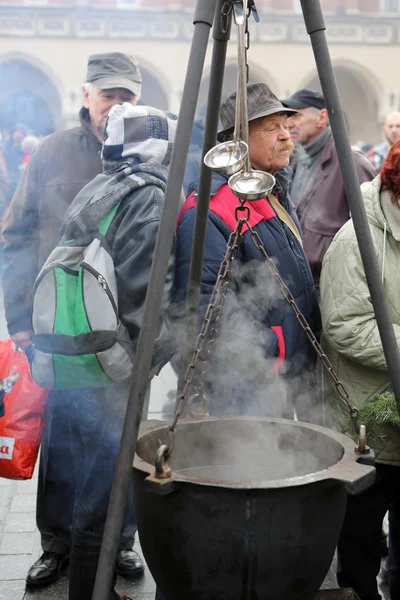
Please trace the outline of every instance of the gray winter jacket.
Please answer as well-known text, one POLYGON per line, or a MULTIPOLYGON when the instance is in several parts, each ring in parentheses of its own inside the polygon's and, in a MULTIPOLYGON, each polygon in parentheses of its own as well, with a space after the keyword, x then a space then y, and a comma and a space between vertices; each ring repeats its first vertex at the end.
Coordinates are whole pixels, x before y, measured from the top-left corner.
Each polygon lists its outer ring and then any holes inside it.
POLYGON ((90 129, 88 110, 82 109, 80 113, 81 127, 55 133, 44 139, 31 157, 11 203, 5 219, 3 231, 4 242, 3 253, 3 287, 6 317, 9 333, 32 329, 32 294, 34 281, 40 269, 59 240, 59 229, 65 213, 78 192, 98 174, 102 172, 101 144, 90 129))

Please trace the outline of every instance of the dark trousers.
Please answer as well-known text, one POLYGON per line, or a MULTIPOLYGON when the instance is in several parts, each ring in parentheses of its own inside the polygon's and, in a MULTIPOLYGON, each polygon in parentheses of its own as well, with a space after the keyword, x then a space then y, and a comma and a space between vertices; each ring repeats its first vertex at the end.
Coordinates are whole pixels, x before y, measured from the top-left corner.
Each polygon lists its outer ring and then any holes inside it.
POLYGON ((399 587, 400 549, 400 468, 376 463, 376 480, 373 486, 361 494, 348 497, 347 510, 338 545, 338 571, 337 575, 339 586, 353 588, 361 600, 381 600, 377 584, 377 577, 379 573, 381 564, 381 548, 380 543, 383 519, 388 509, 390 518, 389 553, 389 587, 392 600, 400 599, 399 587))
MULTIPOLYGON (((70 564, 70 591, 69 600, 90 600, 100 551, 103 533, 126 407, 127 391, 123 386, 111 386, 107 388, 92 390, 71 390, 52 393, 48 404, 40 467, 37 520, 42 536, 43 549, 71 555, 70 564)), ((129 549, 133 547, 136 525, 131 492, 125 513, 124 526, 120 544, 120 549, 129 549)))

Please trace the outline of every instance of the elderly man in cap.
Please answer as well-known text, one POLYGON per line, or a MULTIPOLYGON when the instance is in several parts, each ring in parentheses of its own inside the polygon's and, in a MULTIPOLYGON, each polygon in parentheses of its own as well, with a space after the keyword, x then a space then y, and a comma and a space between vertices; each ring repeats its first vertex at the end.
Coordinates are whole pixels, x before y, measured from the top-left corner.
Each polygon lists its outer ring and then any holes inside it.
MULTIPOLYGON (((83 86, 83 107, 80 112, 80 127, 54 133, 43 140, 30 159, 9 208, 3 231, 3 286, 6 318, 9 332, 15 343, 22 349, 29 348, 32 340, 32 309, 34 281, 40 269, 58 242, 58 232, 65 213, 80 190, 102 172, 101 152, 104 128, 111 108, 121 102, 136 104, 141 92, 141 74, 136 60, 128 55, 116 52, 89 56, 86 82, 83 86)), ((49 396, 42 444, 37 502, 37 522, 41 535, 43 554, 30 569, 27 576, 27 586, 39 587, 56 581, 69 559, 73 514, 79 500, 75 493, 77 483, 74 479, 72 465, 80 450, 73 442, 74 436, 63 413, 62 393, 54 392, 49 396)), ((139 556, 132 549, 136 527, 132 501, 127 509, 115 571, 125 577, 134 578, 143 573, 143 564, 139 556)), ((78 389, 74 414, 77 423, 90 429, 92 415, 84 412, 80 405, 78 389)), ((108 483, 99 476, 97 492, 101 498, 108 483)), ((85 456, 80 456, 81 460, 95 460, 90 448, 85 448, 85 456)))
MULTIPOLYGON (((228 288, 218 340, 207 377, 210 388, 210 413, 217 415, 283 416, 293 418, 295 396, 297 415, 305 409, 299 390, 299 380, 308 373, 312 378, 315 358, 307 338, 292 309, 284 299, 260 252, 253 243, 249 229, 250 225, 260 237, 268 254, 276 264, 283 280, 289 288, 305 317, 315 332, 319 331, 320 317, 318 303, 308 262, 303 250, 300 228, 288 194, 291 172, 288 166, 293 145, 290 139, 287 126, 288 119, 296 111, 285 108, 264 83, 247 85, 250 159, 253 168, 272 174, 277 179, 272 193, 262 199, 244 203, 250 210, 249 224, 243 227, 242 239, 233 272, 234 282, 228 288)), ((235 210, 240 203, 229 187, 226 177, 215 173, 213 177, 201 289, 201 304, 204 311, 218 277, 219 267, 225 256, 228 241, 237 221, 235 210)), ((194 227, 197 185, 193 185, 179 216, 178 226, 176 287, 179 291, 178 299, 182 300, 186 295, 194 227)), ((220 114, 223 129, 218 136, 219 141, 233 139, 236 97, 235 92, 222 103, 220 114)))
MULTIPOLYGON (((291 163, 293 178, 290 191, 292 200, 295 205, 304 236, 304 249, 309 260, 315 283, 318 289, 323 258, 335 234, 350 217, 349 208, 327 112, 324 97, 320 92, 308 89, 302 89, 283 101, 284 106, 296 109, 297 113, 289 118, 288 123, 291 140, 296 144, 291 163)), ((360 151, 354 151, 355 163, 360 184, 372 180, 376 175, 370 163, 360 151)))

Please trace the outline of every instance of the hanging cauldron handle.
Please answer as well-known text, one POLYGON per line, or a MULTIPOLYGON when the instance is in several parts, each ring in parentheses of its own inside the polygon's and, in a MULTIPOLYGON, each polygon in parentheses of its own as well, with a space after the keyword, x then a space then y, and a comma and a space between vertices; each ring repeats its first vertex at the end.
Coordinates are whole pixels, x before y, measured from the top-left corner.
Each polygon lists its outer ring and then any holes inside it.
POLYGON ((370 464, 365 464, 361 458, 356 461, 350 459, 341 461, 328 469, 327 472, 326 479, 331 479, 343 483, 347 492, 351 495, 355 495, 361 493, 372 485, 375 479, 376 471, 374 467, 370 464))
POLYGON ((166 479, 171 477, 172 471, 170 464, 171 451, 168 445, 163 444, 159 448, 156 454, 155 461, 155 476, 159 478, 166 479))

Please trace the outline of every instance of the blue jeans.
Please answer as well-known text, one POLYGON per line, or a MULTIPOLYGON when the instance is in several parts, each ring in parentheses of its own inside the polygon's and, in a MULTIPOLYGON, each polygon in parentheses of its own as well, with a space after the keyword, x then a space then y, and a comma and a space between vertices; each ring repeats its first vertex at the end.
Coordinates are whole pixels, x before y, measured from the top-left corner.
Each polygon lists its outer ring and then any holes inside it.
MULTIPOLYGON (((128 391, 125 386, 114 386, 90 390, 72 390, 53 392, 49 399, 42 450, 38 502, 38 526, 42 532, 43 549, 63 553, 70 553, 70 589, 69 600, 86 600, 91 597, 102 540, 114 472, 117 460, 122 428, 126 407, 128 391)), ((131 491, 128 498, 120 549, 129 549, 133 546, 136 527, 131 491)))

